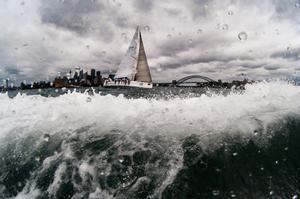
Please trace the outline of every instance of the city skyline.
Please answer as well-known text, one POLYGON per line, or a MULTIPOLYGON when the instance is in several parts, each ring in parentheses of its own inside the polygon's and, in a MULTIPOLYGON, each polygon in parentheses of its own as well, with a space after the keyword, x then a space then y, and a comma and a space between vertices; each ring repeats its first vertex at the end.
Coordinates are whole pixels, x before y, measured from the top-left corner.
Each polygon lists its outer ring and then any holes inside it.
POLYGON ((0 80, 8 78, 17 83, 24 80, 33 81, 52 79, 60 72, 68 71, 78 65, 88 70, 94 68, 105 73, 116 70, 134 32, 136 26, 140 25, 144 38, 145 48, 154 82, 168 81, 192 74, 199 74, 216 79, 228 80, 239 78, 241 74, 246 74, 252 79, 261 79, 269 77, 292 76, 299 76, 300 68, 300 52, 299 25, 300 6, 297 0, 288 0, 284 1, 272 0, 261 2, 257 0, 251 1, 226 0, 221 2, 214 0, 167 1, 163 2, 146 0, 119 1, 115 0, 102 1, 96 0, 87 1, 79 0, 57 0, 45 2, 37 0, 25 1, 4 1, 0 3, 1 8, 0 17, 7 19, 0 22, 2 33, 0 40, 1 45, 0 54, 0 80))

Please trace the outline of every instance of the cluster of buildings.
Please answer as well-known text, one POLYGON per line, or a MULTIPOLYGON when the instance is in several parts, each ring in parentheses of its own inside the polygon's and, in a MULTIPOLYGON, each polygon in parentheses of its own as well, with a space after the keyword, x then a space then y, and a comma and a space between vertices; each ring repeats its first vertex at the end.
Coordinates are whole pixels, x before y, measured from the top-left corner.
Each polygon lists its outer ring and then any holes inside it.
POLYGON ((28 89, 53 88, 60 88, 67 87, 65 88, 79 87, 102 86, 104 81, 104 78, 102 78, 101 71, 95 71, 97 70, 91 68, 90 73, 86 72, 82 69, 80 67, 76 67, 74 72, 70 71, 65 75, 62 76, 59 72, 58 76, 52 81, 41 81, 29 83, 29 84, 24 81, 23 83, 22 81, 19 87, 17 87, 8 79, 3 80, 2 87, 0 84, 0 92, 3 91, 12 90, 23 89, 21 90, 28 89))
POLYGON ((53 83, 53 87, 58 88, 64 87, 69 88, 69 87, 92 86, 102 86, 104 81, 101 74, 101 71, 96 71, 95 69, 91 69, 90 74, 88 72, 84 72, 82 68, 81 70, 80 67, 76 67, 74 72, 70 71, 65 76, 61 76, 60 74, 54 79, 53 83))

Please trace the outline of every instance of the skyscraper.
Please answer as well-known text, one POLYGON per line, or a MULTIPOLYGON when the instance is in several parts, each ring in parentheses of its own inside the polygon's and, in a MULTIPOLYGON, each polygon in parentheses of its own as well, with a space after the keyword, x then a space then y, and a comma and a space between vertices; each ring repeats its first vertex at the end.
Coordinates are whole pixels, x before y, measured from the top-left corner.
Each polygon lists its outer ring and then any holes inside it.
POLYGON ((92 82, 94 80, 96 76, 96 72, 95 69, 91 69, 91 76, 92 82))

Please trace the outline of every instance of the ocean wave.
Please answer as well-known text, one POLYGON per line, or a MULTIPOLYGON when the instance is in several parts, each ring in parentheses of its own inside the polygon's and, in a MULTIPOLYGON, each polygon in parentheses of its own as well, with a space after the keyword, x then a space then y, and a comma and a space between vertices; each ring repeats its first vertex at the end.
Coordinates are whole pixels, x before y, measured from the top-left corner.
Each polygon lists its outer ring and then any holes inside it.
POLYGON ((244 91, 233 90, 225 94, 209 91, 198 96, 161 98, 129 98, 122 95, 109 95, 72 92, 56 97, 45 97, 38 95, 19 94, 12 99, 6 94, 0 94, 0 174, 0 197, 31 198, 173 198, 229 198, 233 197, 252 198, 262 198, 273 197, 290 198, 298 193, 299 186, 298 155, 299 148, 293 143, 298 140, 300 104, 300 87, 281 81, 263 82, 247 85, 244 91), (280 192, 280 184, 287 189, 280 192), (286 176, 279 172, 286 171, 286 176))

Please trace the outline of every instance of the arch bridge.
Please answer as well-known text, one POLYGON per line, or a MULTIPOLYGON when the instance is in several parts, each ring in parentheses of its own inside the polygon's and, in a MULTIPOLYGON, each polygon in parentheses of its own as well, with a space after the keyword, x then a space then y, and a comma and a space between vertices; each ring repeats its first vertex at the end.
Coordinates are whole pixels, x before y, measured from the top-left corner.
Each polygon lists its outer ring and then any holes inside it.
POLYGON ((208 77, 203 76, 199 75, 190 75, 192 76, 187 76, 182 78, 178 80, 173 80, 172 84, 177 86, 180 85, 184 83, 199 83, 197 82, 188 82, 188 80, 193 79, 199 79, 207 81, 205 82, 213 83, 217 83, 216 81, 208 77))

